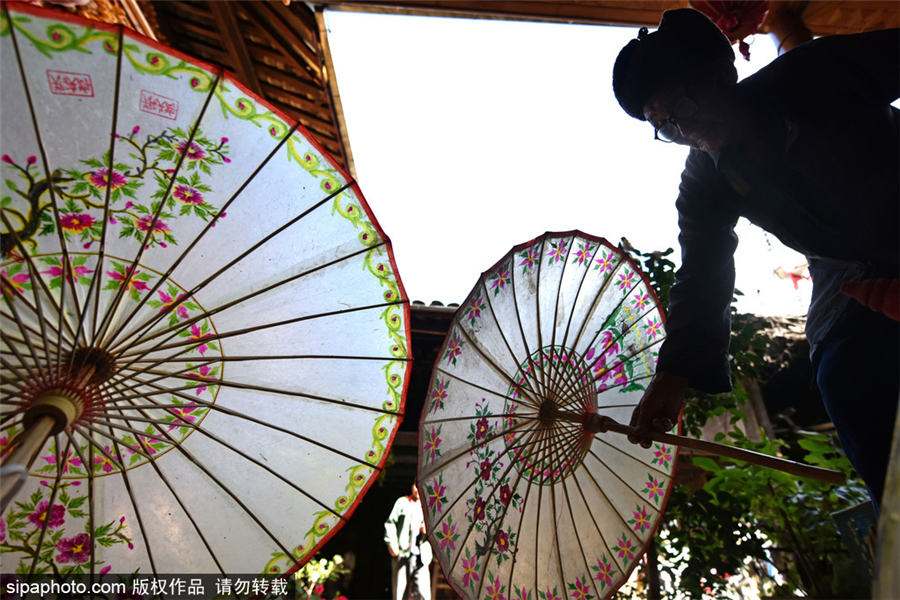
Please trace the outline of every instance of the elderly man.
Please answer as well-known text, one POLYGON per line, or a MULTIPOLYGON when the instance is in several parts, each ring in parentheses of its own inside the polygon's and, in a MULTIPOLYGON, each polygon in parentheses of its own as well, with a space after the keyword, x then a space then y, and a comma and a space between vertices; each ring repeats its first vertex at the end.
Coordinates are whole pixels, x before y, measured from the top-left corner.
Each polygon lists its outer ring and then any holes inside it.
POLYGON ((807 256, 814 289, 806 329, 821 395, 848 456, 867 485, 876 507, 881 496, 898 400, 898 323, 855 302, 839 291, 845 282, 898 277, 900 181, 900 112, 889 105, 900 95, 900 40, 898 29, 820 38, 789 51, 753 75, 737 83, 732 46, 714 24, 696 10, 682 9, 665 12, 656 32, 644 30, 621 51, 614 66, 613 85, 618 102, 631 117, 650 122, 657 140, 691 146, 677 198, 682 262, 669 298, 668 337, 659 352, 658 372, 632 416, 633 441, 649 446, 649 431, 670 429, 678 418, 686 386, 715 394, 731 388, 728 349, 734 278, 735 223, 742 216, 777 236, 783 243, 807 256))

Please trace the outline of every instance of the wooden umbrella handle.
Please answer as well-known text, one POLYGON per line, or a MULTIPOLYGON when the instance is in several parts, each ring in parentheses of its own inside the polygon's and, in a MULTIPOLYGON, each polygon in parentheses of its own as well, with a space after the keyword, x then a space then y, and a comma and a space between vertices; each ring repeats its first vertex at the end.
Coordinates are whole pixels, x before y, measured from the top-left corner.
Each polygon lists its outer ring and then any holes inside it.
MULTIPOLYGON (((843 484, 847 479, 841 471, 826 469, 720 443, 691 438, 679 435, 661 432, 650 432, 649 436, 652 440, 708 452, 718 455, 733 458, 757 465, 782 471, 797 476, 814 479, 835 484, 843 484)), ((593 414, 585 421, 585 426, 592 432, 612 431, 627 435, 634 433, 636 428, 620 423, 609 417, 593 414)))

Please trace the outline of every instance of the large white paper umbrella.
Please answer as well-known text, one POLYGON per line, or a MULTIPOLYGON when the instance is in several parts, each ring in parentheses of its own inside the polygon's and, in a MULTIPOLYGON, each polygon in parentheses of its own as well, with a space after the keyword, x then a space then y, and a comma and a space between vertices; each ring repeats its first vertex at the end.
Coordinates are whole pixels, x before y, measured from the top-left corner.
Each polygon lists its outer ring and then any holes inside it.
POLYGON ((605 416, 626 423, 655 369, 657 350, 664 336, 663 317, 646 279, 622 252, 603 240, 579 232, 550 233, 517 247, 483 275, 456 314, 432 375, 430 395, 420 422, 419 483, 430 539, 451 585, 465 598, 544 600, 608 598, 626 580, 657 527, 672 481, 677 448, 661 442, 646 450, 614 432, 595 432, 605 416))
POLYGON ((409 374, 408 308, 388 243, 356 186, 303 129, 247 91, 229 75, 125 30, 10 3, 0 13, 2 200, 2 431, 5 509, 0 522, 0 550, 5 571, 66 573, 238 573, 285 572, 306 559, 346 520, 383 464, 398 422, 409 374))

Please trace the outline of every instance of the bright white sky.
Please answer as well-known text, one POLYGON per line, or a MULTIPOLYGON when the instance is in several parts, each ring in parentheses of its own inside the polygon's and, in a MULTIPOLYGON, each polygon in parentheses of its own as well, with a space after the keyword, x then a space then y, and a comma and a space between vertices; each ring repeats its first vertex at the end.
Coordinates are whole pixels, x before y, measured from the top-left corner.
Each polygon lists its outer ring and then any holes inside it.
MULTIPOLYGON (((578 229, 616 243, 624 236, 643 252, 676 248, 671 258, 680 263, 674 202, 687 148, 654 141, 652 127, 627 116, 616 103, 610 83, 613 64, 620 48, 636 35, 638 29, 493 20, 455 19, 327 11, 328 34, 359 184, 380 224, 393 243, 399 273, 411 300, 462 302, 482 274, 513 246, 549 231, 578 229)), ((799 290, 773 274, 775 267, 792 268, 806 260, 742 219, 738 232, 741 238, 737 256, 738 286, 745 294, 738 310, 763 314, 805 314, 811 285, 801 280, 799 290)), ((738 55, 736 65, 742 78, 775 58, 774 43, 762 34, 753 41, 750 63, 738 55)))

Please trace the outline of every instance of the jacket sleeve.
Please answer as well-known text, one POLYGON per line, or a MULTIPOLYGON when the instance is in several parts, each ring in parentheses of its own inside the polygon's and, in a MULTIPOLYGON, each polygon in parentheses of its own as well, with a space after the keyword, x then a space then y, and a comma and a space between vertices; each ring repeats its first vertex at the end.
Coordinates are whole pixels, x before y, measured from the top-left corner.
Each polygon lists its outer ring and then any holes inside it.
POLYGON ((682 261, 670 294, 666 327, 667 337, 659 352, 658 370, 670 372, 687 378, 690 387, 711 393, 723 392, 732 389, 728 353, 730 334, 730 306, 733 295, 735 274, 733 255, 737 245, 737 237, 734 230, 738 215, 730 199, 734 193, 720 177, 709 155, 697 150, 691 150, 683 174, 676 205, 679 216, 679 240, 682 251, 682 261))

